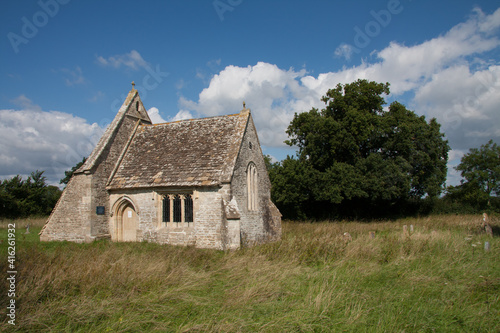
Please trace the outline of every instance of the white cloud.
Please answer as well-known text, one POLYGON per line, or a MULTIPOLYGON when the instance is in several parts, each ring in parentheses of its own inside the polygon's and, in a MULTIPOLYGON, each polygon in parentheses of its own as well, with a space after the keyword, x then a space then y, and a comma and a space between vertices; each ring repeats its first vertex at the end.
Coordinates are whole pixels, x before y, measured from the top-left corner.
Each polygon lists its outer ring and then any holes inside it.
POLYGON ((442 129, 446 134, 453 148, 462 150, 474 147, 478 147, 490 139, 500 139, 500 131, 498 127, 500 123, 500 66, 490 66, 486 69, 472 72, 468 66, 460 65, 445 69, 433 76, 432 80, 415 90, 414 104, 416 109, 420 110, 430 117, 435 117, 442 125, 442 129))
POLYGON ((347 60, 350 60, 352 55, 354 51, 353 46, 345 43, 342 43, 339 47, 338 46, 334 52, 334 55, 337 57, 343 57, 347 60))
POLYGON ((100 56, 97 57, 97 62, 104 66, 108 66, 116 68, 119 68, 123 66, 133 70, 137 70, 145 67, 149 65, 142 57, 138 51, 133 50, 128 53, 123 54, 119 55, 111 56, 107 58, 100 56))
POLYGON ((281 146, 286 138, 284 130, 292 118, 294 113, 308 110, 312 104, 318 104, 320 95, 304 87, 296 80, 304 75, 305 71, 296 72, 292 69, 288 70, 282 70, 275 65, 260 62, 256 65, 245 67, 229 66, 213 77, 208 87, 200 93, 198 103, 181 98, 180 105, 185 109, 194 111, 201 115, 208 116, 239 112, 242 108, 242 103, 246 100, 246 105, 251 109, 259 132, 260 139, 262 144, 272 146, 281 146))
POLYGON ((169 121, 176 121, 188 119, 193 119, 193 117, 191 113, 189 111, 185 110, 180 110, 174 117, 170 118, 169 117, 169 121))
POLYGON ((192 119, 193 117, 191 113, 189 111, 185 110, 181 110, 173 117, 169 117, 168 120, 163 119, 160 114, 158 108, 154 107, 152 107, 147 111, 149 116, 154 124, 169 122, 170 122, 187 119, 192 119))
POLYGON ((24 96, 20 96, 15 100, 22 100, 25 107, 20 110, 0 110, 0 177, 4 178, 11 177, 18 174, 27 175, 36 170, 45 170, 44 174, 52 184, 57 184, 64 175, 64 171, 69 169, 81 160, 83 156, 88 156, 103 133, 103 129, 96 124, 88 124, 85 119, 77 117, 67 113, 56 111, 42 111, 40 107, 34 104, 24 96))
POLYGON ((159 113, 159 112, 158 108, 154 107, 152 107, 148 110, 147 111, 150 118, 153 124, 163 123, 167 121, 163 119, 159 113))
MULTIPOLYGON (((208 86, 199 95, 198 101, 192 101, 181 97, 179 103, 185 109, 209 116, 236 112, 241 109, 243 99, 251 109, 258 130, 261 143, 267 146, 284 147, 283 141, 286 137, 285 131, 294 114, 309 110, 313 107, 322 108, 321 96, 339 83, 348 83, 360 79, 391 83, 391 94, 396 97, 408 93, 415 97, 406 103, 419 114, 435 117, 440 121, 453 149, 466 150, 484 143, 486 138, 500 139, 500 113, 497 108, 500 103, 500 67, 497 61, 481 58, 483 53, 499 48, 498 29, 500 25, 500 8, 488 16, 477 8, 468 20, 451 28, 447 33, 417 45, 407 46, 393 42, 379 52, 375 52, 376 62, 368 63, 363 61, 360 65, 334 72, 322 73, 315 77, 307 74, 305 70, 300 71, 279 69, 276 65, 260 62, 254 66, 242 67, 228 66, 212 78, 208 86)), ((335 51, 341 55, 352 54, 352 49, 345 45, 335 51)))

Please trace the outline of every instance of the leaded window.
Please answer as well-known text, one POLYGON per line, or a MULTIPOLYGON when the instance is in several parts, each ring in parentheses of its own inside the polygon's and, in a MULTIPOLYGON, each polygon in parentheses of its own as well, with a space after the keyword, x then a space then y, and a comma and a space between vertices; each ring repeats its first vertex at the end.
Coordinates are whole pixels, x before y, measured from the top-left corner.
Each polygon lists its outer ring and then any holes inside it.
POLYGON ((176 223, 176 227, 182 226, 182 223, 187 223, 183 226, 188 226, 189 228, 189 223, 194 222, 194 210, 192 194, 167 194, 163 196, 162 205, 162 222, 167 223, 172 222, 176 223))
POLYGON ((179 195, 175 195, 173 201, 173 222, 182 222, 182 220, 181 199, 179 195))
POLYGON ((184 200, 185 214, 184 213, 185 218, 185 222, 193 222, 193 203, 192 196, 188 194, 189 195, 186 195, 184 200))

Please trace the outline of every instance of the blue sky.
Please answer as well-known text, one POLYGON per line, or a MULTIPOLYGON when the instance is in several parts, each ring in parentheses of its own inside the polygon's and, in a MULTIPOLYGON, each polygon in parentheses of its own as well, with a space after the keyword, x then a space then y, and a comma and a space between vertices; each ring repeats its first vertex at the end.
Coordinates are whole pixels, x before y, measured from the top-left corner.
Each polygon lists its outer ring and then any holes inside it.
POLYGON ((186 0, 172 1, 107 1, 55 0, 25 1, 5 0, 0 17, 0 178, 7 178, 17 174, 26 175, 37 169, 43 170, 51 183, 57 184, 64 172, 92 150, 103 130, 115 115, 134 81, 153 120, 157 122, 234 113, 241 109, 243 99, 252 111, 264 152, 280 160, 295 151, 283 144, 286 128, 295 113, 323 106, 319 99, 329 88, 361 78, 391 83, 391 94, 386 101, 398 100, 418 114, 437 118, 451 145, 448 184, 457 184, 460 178, 452 168, 469 148, 476 147, 492 139, 500 143, 500 10, 495 1, 315 1, 186 0))

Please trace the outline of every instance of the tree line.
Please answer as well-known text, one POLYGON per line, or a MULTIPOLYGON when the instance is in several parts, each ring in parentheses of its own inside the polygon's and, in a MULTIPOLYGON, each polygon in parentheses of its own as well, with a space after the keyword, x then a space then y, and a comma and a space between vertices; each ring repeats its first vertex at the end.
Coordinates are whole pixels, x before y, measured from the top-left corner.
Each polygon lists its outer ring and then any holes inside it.
POLYGON ((44 216, 49 215, 57 202, 61 194, 61 190, 56 186, 46 184, 46 177, 42 175, 45 172, 36 170, 26 179, 19 175, 9 179, 6 179, 0 182, 0 218, 21 218, 31 216, 44 216))
MULTIPOLYGON (((0 218, 22 218, 30 216, 45 216, 49 215, 63 192, 56 186, 46 184, 46 178, 43 171, 36 170, 26 179, 19 175, 11 178, 0 181, 0 218)), ((67 171, 65 171, 65 176, 60 180, 60 184, 67 185, 74 172, 85 162, 86 158, 83 158, 83 160, 67 171)))

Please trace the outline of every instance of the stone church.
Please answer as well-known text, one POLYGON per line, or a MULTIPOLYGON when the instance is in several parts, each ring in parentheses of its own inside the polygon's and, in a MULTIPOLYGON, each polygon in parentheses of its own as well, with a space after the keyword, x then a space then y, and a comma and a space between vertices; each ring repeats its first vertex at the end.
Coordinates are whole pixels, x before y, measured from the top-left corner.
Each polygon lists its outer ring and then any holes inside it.
POLYGON ((270 198, 270 183, 263 156, 250 110, 245 108, 236 114, 197 119, 185 120, 153 125, 136 89, 132 88, 117 114, 84 164, 74 174, 40 234, 41 241, 60 241, 89 242, 100 239, 110 239, 114 241, 152 242, 227 250, 281 239, 281 214, 270 198))

